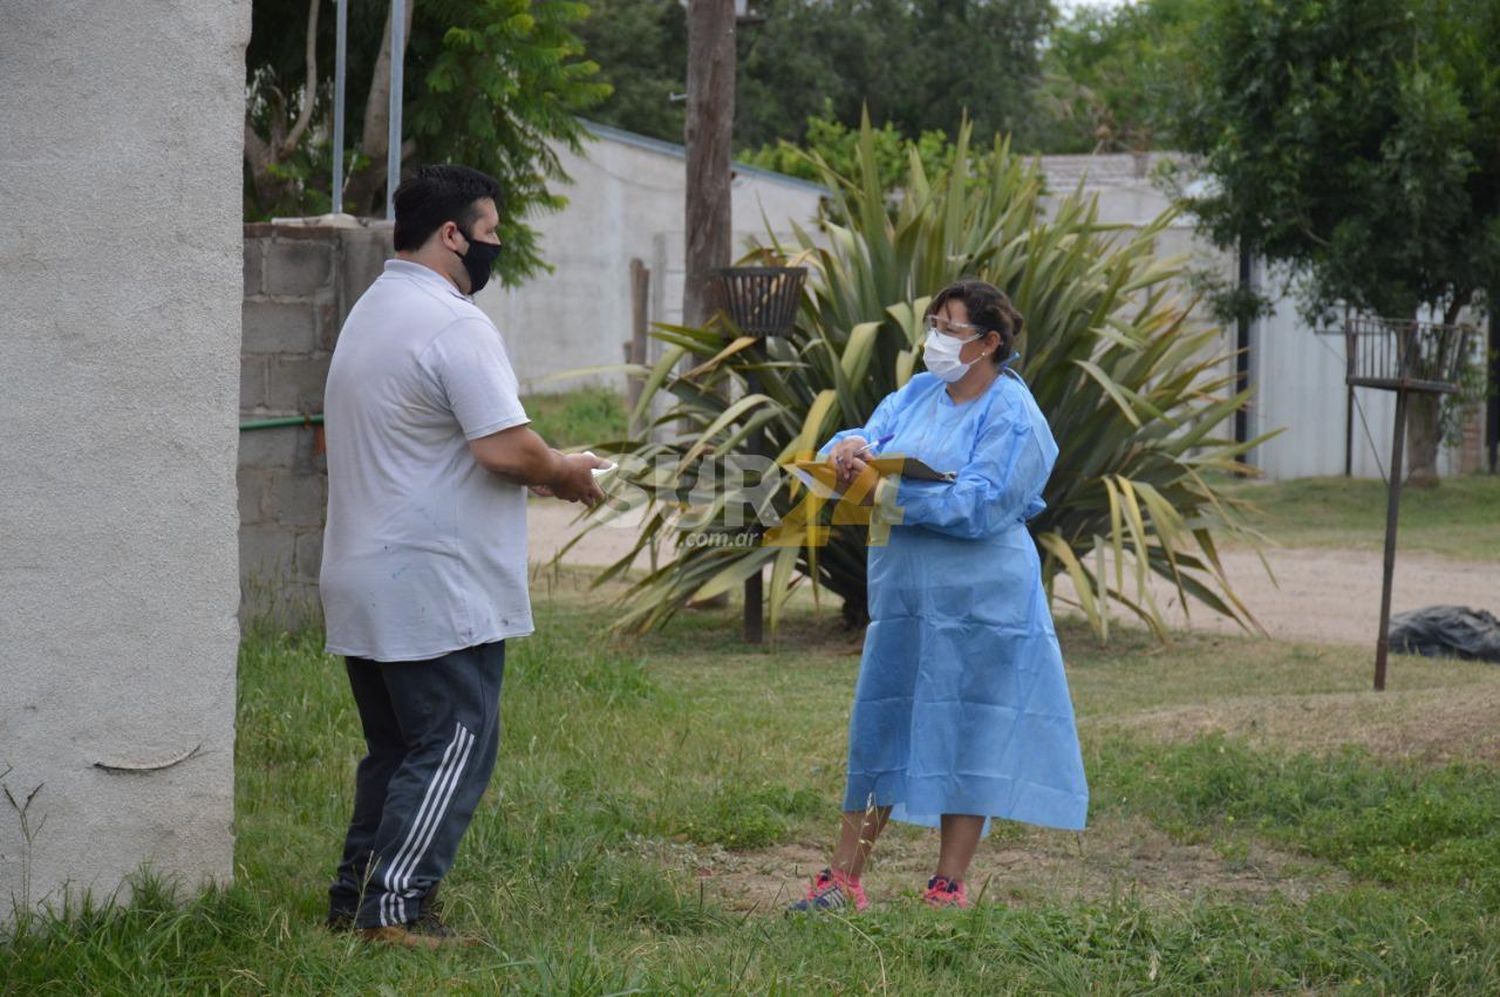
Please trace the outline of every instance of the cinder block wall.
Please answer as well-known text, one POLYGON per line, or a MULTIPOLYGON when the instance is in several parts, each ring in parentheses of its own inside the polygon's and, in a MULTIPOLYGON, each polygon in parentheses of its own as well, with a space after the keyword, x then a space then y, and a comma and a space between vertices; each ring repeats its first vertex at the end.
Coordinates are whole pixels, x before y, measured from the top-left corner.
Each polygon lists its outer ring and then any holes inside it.
MULTIPOLYGON (((244 225, 244 283, 240 418, 242 424, 278 418, 321 415, 329 359, 347 311, 381 271, 384 261, 392 255, 389 224, 339 226, 287 222, 244 225)), ((308 425, 240 431, 239 438, 238 480, 240 525, 241 622, 268 621, 281 626, 298 626, 318 618, 317 583, 326 500, 326 471, 321 430, 308 425)))

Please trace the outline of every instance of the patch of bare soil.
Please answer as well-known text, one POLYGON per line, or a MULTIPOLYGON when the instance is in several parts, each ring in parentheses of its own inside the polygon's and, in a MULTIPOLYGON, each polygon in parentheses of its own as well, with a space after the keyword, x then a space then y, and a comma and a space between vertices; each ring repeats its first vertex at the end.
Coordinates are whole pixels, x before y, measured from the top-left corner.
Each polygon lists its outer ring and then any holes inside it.
MULTIPOLYGON (((1205 897, 1249 903, 1277 896, 1298 902, 1348 880, 1341 871, 1315 860, 1269 849, 1255 842, 1179 843, 1143 820, 1104 819, 1080 834, 1030 829, 983 843, 970 876, 971 897, 1012 907, 1049 906, 1071 901, 1098 902, 1129 895, 1151 905, 1169 907, 1205 897)), ((828 863, 824 846, 803 842, 746 852, 729 852, 720 848, 642 841, 641 847, 669 868, 696 877, 705 898, 737 912, 777 914, 803 894, 812 875, 828 863)), ((937 832, 896 831, 883 838, 863 879, 873 907, 914 904, 934 866, 938 849, 937 832)))
POLYGON ((1452 761, 1500 763, 1500 687, 1486 683, 1456 688, 1309 695, 1250 697, 1211 704, 1164 708, 1094 721, 1100 726, 1126 729, 1160 742, 1178 742, 1217 732, 1258 745, 1323 753, 1354 745, 1383 758, 1441 764, 1452 761))
MULTIPOLYGON (((1375 646, 1382 584, 1382 552, 1330 549, 1267 548, 1264 553, 1271 575, 1253 551, 1233 550, 1222 553, 1223 566, 1236 594, 1273 639, 1375 646)), ((1500 560, 1484 562, 1459 561, 1426 554, 1399 554, 1393 578, 1392 613, 1441 604, 1459 604, 1494 610, 1500 587, 1500 560)), ((1198 604, 1188 606, 1192 616, 1185 615, 1175 588, 1155 576, 1149 583, 1159 606, 1171 624, 1188 629, 1230 633, 1242 632, 1236 624, 1198 604)), ((1057 595, 1073 598, 1066 576, 1058 578, 1057 595)))

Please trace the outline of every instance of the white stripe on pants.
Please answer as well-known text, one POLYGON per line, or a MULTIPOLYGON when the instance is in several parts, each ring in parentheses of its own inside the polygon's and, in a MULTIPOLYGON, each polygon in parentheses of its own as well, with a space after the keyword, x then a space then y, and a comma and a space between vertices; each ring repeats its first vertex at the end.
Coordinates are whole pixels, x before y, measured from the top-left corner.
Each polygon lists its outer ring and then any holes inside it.
POLYGON ((409 885, 412 872, 425 854, 441 823, 467 763, 476 736, 460 724, 456 723, 454 735, 444 752, 443 758, 428 785, 425 795, 404 842, 385 870, 381 880, 386 895, 381 899, 381 925, 406 923, 404 891, 409 885))

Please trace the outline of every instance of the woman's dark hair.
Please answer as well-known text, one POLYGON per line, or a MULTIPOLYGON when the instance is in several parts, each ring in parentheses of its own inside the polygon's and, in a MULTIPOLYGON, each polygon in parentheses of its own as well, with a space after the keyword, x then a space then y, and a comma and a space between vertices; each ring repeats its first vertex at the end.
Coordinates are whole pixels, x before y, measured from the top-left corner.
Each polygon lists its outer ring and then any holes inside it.
POLYGON ((997 366, 1004 363, 1011 355, 1016 338, 1022 333, 1024 317, 1015 309, 1007 295, 991 284, 978 279, 963 278, 945 287, 934 296, 927 309, 924 318, 930 318, 951 301, 961 302, 966 308, 969 323, 988 331, 998 332, 1002 344, 992 355, 992 360, 997 366))
POLYGON ((445 222, 452 221, 467 235, 470 226, 480 213, 477 204, 481 199, 499 200, 500 187, 497 181, 485 173, 465 166, 444 164, 425 166, 399 184, 394 194, 394 248, 398 251, 419 249, 445 222))

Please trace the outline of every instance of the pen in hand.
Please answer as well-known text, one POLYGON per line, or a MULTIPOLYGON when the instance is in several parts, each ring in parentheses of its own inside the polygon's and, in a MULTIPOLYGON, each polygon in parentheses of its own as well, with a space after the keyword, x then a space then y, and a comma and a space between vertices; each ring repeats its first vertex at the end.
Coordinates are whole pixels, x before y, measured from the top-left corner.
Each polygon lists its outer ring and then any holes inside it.
POLYGON ((871 443, 867 443, 854 454, 855 457, 861 457, 876 447, 882 447, 891 440, 894 439, 894 433, 885 436, 871 443))

